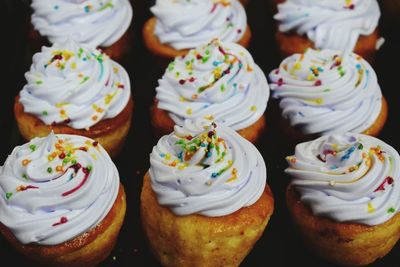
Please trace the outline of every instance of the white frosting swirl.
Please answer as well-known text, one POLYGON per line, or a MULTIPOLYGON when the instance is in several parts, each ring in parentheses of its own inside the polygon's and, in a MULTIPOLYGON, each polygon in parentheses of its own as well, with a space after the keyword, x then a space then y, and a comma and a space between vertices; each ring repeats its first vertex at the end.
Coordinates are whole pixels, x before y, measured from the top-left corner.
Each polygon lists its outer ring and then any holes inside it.
POLYGON ((94 228, 108 213, 114 203, 119 191, 119 176, 118 171, 105 150, 96 142, 86 137, 71 135, 56 135, 52 133, 44 138, 35 138, 28 143, 15 148, 4 164, 0 169, 0 221, 13 232, 14 236, 23 244, 34 243, 44 245, 56 245, 72 239, 94 228))
POLYGON ((158 107, 167 111, 177 125, 182 125, 185 119, 196 119, 203 118, 223 123, 236 130, 245 128, 255 123, 263 114, 266 108, 269 97, 269 87, 265 75, 255 63, 247 50, 235 43, 222 43, 215 38, 210 44, 192 50, 184 57, 178 57, 170 64, 156 89, 157 93, 158 107))
POLYGON ((32 0, 31 6, 33 10, 32 23, 42 36, 46 36, 51 43, 64 42, 70 37, 77 42, 89 45, 95 47, 108 47, 118 41, 127 30, 132 20, 132 8, 128 0, 32 0))
POLYGON ((380 113, 382 105, 382 94, 378 84, 376 75, 369 63, 353 53, 345 54, 345 59, 340 58, 341 52, 330 50, 318 50, 308 49, 305 54, 296 54, 285 59, 278 68, 270 73, 270 85, 274 98, 281 99, 280 106, 283 111, 283 117, 289 119, 292 126, 297 126, 304 134, 324 134, 336 132, 355 132, 360 133, 368 129, 376 120, 380 113))
POLYGON ((43 47, 41 52, 34 55, 32 64, 30 69, 25 75, 27 83, 20 93, 20 101, 24 107, 24 111, 35 115, 48 125, 55 123, 65 123, 71 127, 77 129, 89 128, 101 120, 115 117, 124 109, 130 99, 130 83, 128 75, 123 67, 98 50, 80 45, 70 40, 62 44, 54 44, 51 48, 43 47))
POLYGON ((196 122, 186 121, 184 127, 175 126, 175 132, 167 136, 162 137, 154 148, 150 156, 151 167, 149 171, 153 189, 156 193, 160 205, 164 205, 171 209, 173 213, 180 216, 192 214, 200 214, 211 217, 228 215, 244 207, 252 205, 259 199, 264 190, 266 182, 266 168, 262 156, 252 144, 228 127, 198 120, 196 122))
POLYGON ((308 204, 315 215, 328 217, 339 222, 355 222, 368 225, 375 225, 383 223, 388 220, 398 212, 400 207, 400 167, 400 157, 397 151, 385 143, 373 137, 365 135, 348 133, 344 134, 323 136, 313 141, 297 145, 294 157, 287 157, 290 167, 285 171, 293 177, 292 183, 301 195, 301 201, 308 204))
POLYGON ((247 18, 244 8, 238 0, 157 0, 155 5, 151 9, 152 13, 156 16, 157 20, 155 34, 161 42, 169 45, 178 50, 193 48, 208 42, 214 38, 218 38, 223 41, 232 42, 238 42, 245 33, 247 25, 247 18))
POLYGON ((379 6, 376 0, 286 0, 286 2, 278 5, 278 13, 273 17, 280 22, 279 29, 281 32, 295 31, 300 35, 306 35, 313 42, 315 47, 321 49, 329 49, 353 51, 360 35, 370 35, 377 27, 380 16, 380 11, 379 6))

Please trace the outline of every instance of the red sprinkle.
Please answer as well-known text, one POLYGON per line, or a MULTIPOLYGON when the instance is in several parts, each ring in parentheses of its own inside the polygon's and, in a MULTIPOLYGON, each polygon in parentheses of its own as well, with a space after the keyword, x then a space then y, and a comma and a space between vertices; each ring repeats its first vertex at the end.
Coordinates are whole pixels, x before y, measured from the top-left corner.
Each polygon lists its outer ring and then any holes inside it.
POLYGON ((217 3, 215 3, 212 8, 210 12, 211 13, 213 13, 215 10, 217 6, 217 3))
POLYGON ((25 191, 29 189, 38 189, 40 188, 35 186, 29 185, 25 186, 23 186, 19 187, 19 191, 25 191))
POLYGON ((123 84, 119 84, 118 87, 119 88, 124 89, 124 85, 123 84))
POLYGON ((79 185, 72 189, 63 193, 62 194, 63 197, 67 196, 73 193, 78 190, 84 185, 87 180, 89 176, 89 172, 90 173, 88 169, 86 168, 82 168, 82 170, 85 175, 83 179, 79 185))
POLYGON ((280 78, 277 83, 278 86, 282 86, 283 84, 283 80, 284 79, 280 78))
POLYGON ((275 69, 275 74, 279 74, 279 69, 277 69, 276 71, 275 69))
POLYGON ((239 29, 236 31, 240 34, 242 31, 243 30, 239 29))
POLYGON ((67 223, 68 221, 67 217, 61 217, 59 222, 53 224, 52 226, 56 226, 67 223))
POLYGON ((195 77, 191 77, 189 80, 189 82, 193 82, 197 79, 195 77))
POLYGON ((374 192, 381 191, 385 190, 385 184, 391 185, 391 183, 392 185, 394 181, 392 177, 389 176, 385 178, 385 179, 379 187, 375 190, 374 191, 374 192))
POLYGON ((189 140, 189 141, 193 139, 194 138, 190 135, 186 136, 186 139, 189 140))
POLYGON ((197 54, 196 57, 197 60, 201 60, 203 57, 199 54, 197 54))
POLYGON ((78 170, 82 167, 80 163, 77 163, 73 165, 68 168, 73 168, 75 173, 79 171, 78 170))
POLYGON ((182 79, 180 81, 179 79, 179 83, 182 85, 184 85, 186 81, 182 79))
POLYGON ((321 80, 316 80, 315 85, 316 86, 320 86, 322 84, 321 80))
POLYGON ((88 151, 87 147, 81 147, 78 149, 86 152, 88 151))
POLYGON ((95 147, 98 145, 98 141, 95 141, 91 144, 95 147))
POLYGON ((59 156, 60 159, 64 159, 66 155, 65 154, 63 151, 59 156))
POLYGON ((55 55, 52 60, 54 61, 55 60, 62 60, 63 56, 62 58, 62 55, 55 55))

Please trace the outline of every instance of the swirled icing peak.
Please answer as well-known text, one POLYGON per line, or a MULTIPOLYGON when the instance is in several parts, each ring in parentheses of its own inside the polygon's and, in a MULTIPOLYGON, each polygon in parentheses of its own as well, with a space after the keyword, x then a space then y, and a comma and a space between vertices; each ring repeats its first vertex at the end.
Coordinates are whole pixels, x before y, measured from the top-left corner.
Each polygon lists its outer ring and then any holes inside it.
POLYGON ((291 125, 297 127, 305 134, 317 134, 321 135, 336 132, 355 132, 360 133, 370 128, 379 116, 382 105, 382 94, 374 70, 365 60, 353 53, 346 53, 330 50, 317 50, 309 49, 303 54, 295 54, 287 58, 281 63, 279 68, 269 73, 270 85, 274 98, 281 99, 280 106, 283 111, 283 117, 289 119, 291 125))
POLYGON ((159 203, 168 207, 177 215, 201 214, 209 217, 229 215, 243 207, 249 206, 256 202, 264 191, 266 180, 266 168, 263 158, 254 146, 234 131, 228 127, 204 121, 197 120, 196 122, 186 121, 183 127, 175 126, 175 131, 169 135, 162 137, 154 148, 150 156, 151 167, 149 171, 153 189, 156 193, 159 203))
POLYGON ((286 0, 286 2, 278 5, 278 12, 274 18, 279 21, 279 30, 283 32, 295 31, 301 35, 306 35, 314 44, 316 48, 323 49, 329 48, 329 49, 353 51, 360 35, 370 35, 377 27, 380 16, 380 11, 379 6, 376 0, 286 0))
POLYGON ((243 36, 246 30, 247 24, 247 19, 245 11, 243 7, 238 0, 157 0, 155 5, 151 9, 152 13, 156 16, 157 20, 155 31, 155 35, 157 36, 161 43, 169 45, 178 50, 193 48, 208 42, 214 38, 218 38, 223 41, 232 42, 238 42, 243 36))
POLYGON ((56 245, 72 239, 88 231, 94 227, 106 216, 113 205, 119 191, 119 175, 115 166, 106 152, 97 142, 85 137, 72 135, 56 135, 52 133, 44 138, 35 138, 28 143, 15 148, 4 164, 0 169, 0 222, 10 229, 18 240, 23 244, 33 243, 45 245, 56 245))
POLYGON ((328 217, 338 222, 355 222, 370 225, 375 225, 383 223, 388 220, 397 213, 400 207, 400 183, 400 158, 397 151, 382 141, 370 136, 359 134, 345 133, 347 134, 329 135, 321 137, 313 141, 297 145, 295 155, 287 158, 289 166, 285 171, 293 177, 292 183, 301 195, 301 201, 308 204, 315 215, 328 217))
POLYGON ((120 65, 98 50, 81 45, 70 40, 62 44, 54 44, 51 48, 43 47, 41 52, 34 55, 32 64, 30 69, 25 75, 27 83, 20 93, 20 101, 24 107, 24 111, 35 115, 48 125, 59 123, 65 123, 71 127, 78 129, 88 128, 104 119, 116 117, 125 107, 130 99, 130 82, 127 72, 120 65))
POLYGON ((254 62, 248 51, 238 44, 221 42, 216 39, 196 49, 192 49, 185 57, 178 57, 170 64, 156 89, 157 93, 158 107, 167 111, 177 125, 183 125, 184 119, 206 119, 224 123, 236 130, 244 129, 256 122, 263 114, 266 108, 269 97, 269 87, 265 76, 261 70, 254 62))
POLYGON ((132 20, 132 8, 128 0, 33 0, 31 6, 33 10, 32 23, 42 36, 46 36, 51 43, 64 42, 67 38, 71 38, 77 42, 89 45, 95 47, 106 47, 110 46, 120 39, 127 30, 132 20))

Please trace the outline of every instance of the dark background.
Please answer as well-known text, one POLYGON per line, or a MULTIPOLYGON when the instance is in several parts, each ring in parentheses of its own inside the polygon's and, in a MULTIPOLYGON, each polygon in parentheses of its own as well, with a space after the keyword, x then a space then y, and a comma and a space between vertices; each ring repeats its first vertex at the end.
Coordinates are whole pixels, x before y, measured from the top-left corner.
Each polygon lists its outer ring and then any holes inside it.
MULTIPOLYGON (((134 39, 131 45, 131 54, 122 62, 130 76, 135 104, 132 127, 123 151, 114 161, 120 173, 121 180, 125 187, 128 203, 126 218, 114 250, 102 266, 160 266, 149 251, 141 227, 139 208, 139 198, 143 176, 149 167, 149 153, 157 141, 153 136, 149 118, 149 108, 153 99, 158 79, 162 74, 155 61, 143 45, 141 34, 143 24, 151 15, 148 9, 155 1, 131 0, 134 12, 131 30, 134 34, 134 39)), ((276 128, 271 120, 270 109, 266 109, 266 115, 269 125, 257 146, 264 157, 268 168, 268 182, 275 196, 275 211, 265 232, 241 266, 332 266, 307 250, 294 230, 287 211, 284 196, 285 189, 289 179, 282 171, 287 167, 284 157, 293 153, 293 147, 287 145, 287 140, 276 128)), ((1 0, 0 7, 1 50, 0 55, 1 68, 0 75, 1 86, 0 109, 0 164, 3 164, 7 156, 14 147, 24 143, 17 129, 13 113, 14 98, 25 84, 24 74, 30 67, 32 54, 27 38, 30 20, 29 0, 1 0)), ((399 129, 399 100, 398 96, 399 84, 400 42, 396 39, 400 34, 399 30, 400 0, 384 0, 380 2, 383 14, 380 23, 380 30, 386 40, 377 57, 374 65, 383 93, 389 101, 389 118, 380 138, 393 146, 398 150, 400 146, 399 129)), ((250 0, 247 9, 248 21, 253 33, 252 43, 249 49, 256 62, 267 74, 279 65, 280 61, 274 39, 274 26, 272 18, 273 13, 270 0, 250 0)), ((1 265, 6 262, 19 266, 33 265, 20 257, 0 236, 0 249, 1 265)), ((399 266, 400 258, 400 245, 398 245, 386 256, 371 266, 399 266)))

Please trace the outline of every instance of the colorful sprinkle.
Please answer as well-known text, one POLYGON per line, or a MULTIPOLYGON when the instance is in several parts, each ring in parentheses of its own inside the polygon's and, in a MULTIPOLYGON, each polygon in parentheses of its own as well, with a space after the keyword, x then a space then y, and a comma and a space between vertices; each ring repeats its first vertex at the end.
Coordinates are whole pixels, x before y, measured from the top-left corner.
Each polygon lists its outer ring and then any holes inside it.
POLYGON ((53 227, 56 226, 67 223, 68 221, 67 217, 63 217, 65 216, 61 217, 59 222, 57 222, 52 225, 53 227))

